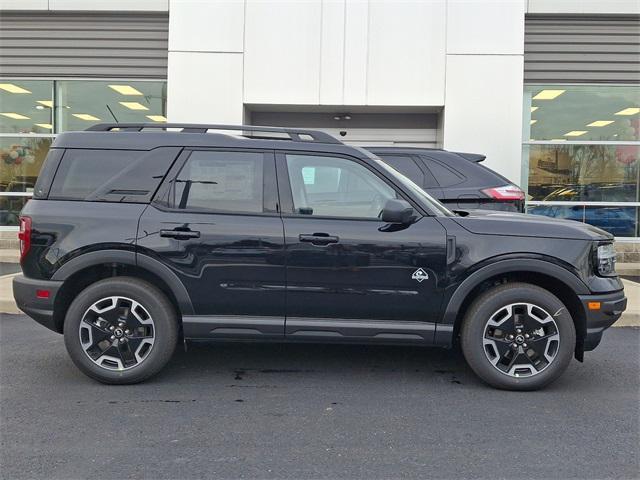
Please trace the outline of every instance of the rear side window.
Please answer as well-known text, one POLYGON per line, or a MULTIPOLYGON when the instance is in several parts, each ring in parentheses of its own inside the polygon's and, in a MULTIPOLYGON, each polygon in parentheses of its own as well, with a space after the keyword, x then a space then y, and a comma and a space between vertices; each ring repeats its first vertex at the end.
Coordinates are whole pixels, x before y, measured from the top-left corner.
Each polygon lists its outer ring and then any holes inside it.
POLYGON ((164 147, 148 151, 120 150, 66 149, 52 183, 49 198, 56 199, 98 201, 146 203, 150 201, 167 171, 181 150, 177 147, 164 147))
POLYGON ((425 165, 433 175, 441 187, 447 187, 459 184, 463 182, 464 178, 459 175, 452 170, 446 167, 440 163, 427 157, 422 157, 425 165))
POLYGON ((194 151, 189 157, 174 182, 174 187, 171 193, 170 206, 177 209, 247 213, 263 213, 263 187, 264 153, 240 152, 194 151))
POLYGON ((65 152, 56 174, 50 193, 50 198, 78 200, 84 200, 91 194, 131 163, 141 154, 137 151, 115 150, 98 150, 70 149, 65 152))
POLYGON ((386 155, 381 157, 387 164, 393 167, 393 168, 407 177, 419 186, 424 186, 425 178, 424 174, 414 160, 408 156, 400 156, 386 155))

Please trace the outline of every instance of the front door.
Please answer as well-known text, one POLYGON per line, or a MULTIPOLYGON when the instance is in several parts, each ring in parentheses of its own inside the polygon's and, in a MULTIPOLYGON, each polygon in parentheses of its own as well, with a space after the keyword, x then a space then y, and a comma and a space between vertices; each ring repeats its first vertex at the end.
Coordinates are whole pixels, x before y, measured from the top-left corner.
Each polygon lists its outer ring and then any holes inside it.
POLYGON ((308 340, 321 338, 337 340, 406 341, 431 342, 440 307, 446 262, 446 231, 435 218, 418 214, 414 223, 403 226, 387 224, 377 217, 388 199, 402 197, 395 187, 368 166, 353 158, 294 153, 277 154, 278 175, 285 233, 287 272, 287 308, 286 333, 288 337, 308 340))
POLYGON ((137 244, 139 253, 158 259, 174 271, 187 289, 196 315, 183 318, 184 336, 192 338, 227 337, 282 337, 284 333, 285 301, 285 278, 283 224, 277 209, 277 192, 273 152, 251 151, 195 150, 184 152, 169 173, 155 201, 141 217, 137 244))

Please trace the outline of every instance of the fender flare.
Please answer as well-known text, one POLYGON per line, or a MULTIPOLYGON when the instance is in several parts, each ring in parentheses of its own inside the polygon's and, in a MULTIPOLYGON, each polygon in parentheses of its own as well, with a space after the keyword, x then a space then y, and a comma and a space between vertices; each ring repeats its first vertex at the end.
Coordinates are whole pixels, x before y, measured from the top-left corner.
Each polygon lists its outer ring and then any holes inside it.
POLYGON ((89 252, 78 256, 72 259, 60 267, 52 276, 51 280, 64 281, 76 273, 84 269, 94 266, 112 263, 118 263, 141 268, 150 272, 164 281, 171 291, 176 299, 181 315, 191 315, 195 314, 190 297, 184 285, 175 273, 168 267, 159 261, 146 255, 126 250, 116 250, 112 249, 89 252))
POLYGON ((449 299, 443 313, 441 321, 437 324, 434 341, 438 345, 451 345, 453 337, 455 323, 457 319, 459 310, 465 300, 472 290, 482 282, 497 275, 513 272, 530 272, 543 274, 554 278, 566 284, 578 295, 585 295, 590 293, 586 284, 577 276, 568 270, 552 262, 539 259, 529 258, 525 259, 509 259, 499 260, 480 268, 465 279, 456 289, 449 299))

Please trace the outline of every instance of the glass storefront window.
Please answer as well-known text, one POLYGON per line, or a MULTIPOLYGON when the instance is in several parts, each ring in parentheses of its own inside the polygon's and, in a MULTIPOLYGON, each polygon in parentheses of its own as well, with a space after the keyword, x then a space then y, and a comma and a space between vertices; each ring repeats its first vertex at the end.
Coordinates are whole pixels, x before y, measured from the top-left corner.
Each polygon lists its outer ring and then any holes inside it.
POLYGON ((525 154, 528 160, 528 199, 536 201, 631 202, 638 202, 640 145, 592 145, 557 144, 551 145, 531 144, 525 146, 525 154))
POLYGON ((0 192, 8 193, 13 192, 25 192, 32 193, 39 172, 53 139, 40 137, 0 137, 0 192))
POLYGON ((0 133, 34 133, 49 134, 53 133, 53 81, 11 80, 0 79, 0 133))
POLYGON ((524 93, 523 126, 523 184, 527 185, 528 213, 580 221, 599 227, 618 237, 640 237, 638 218, 640 202, 640 87, 636 85, 526 85, 524 93))
POLYGON ((577 205, 565 206, 554 204, 540 204, 536 205, 529 205, 526 213, 587 223, 607 231, 617 237, 636 237, 640 236, 638 216, 640 212, 640 209, 636 207, 614 206, 595 206, 577 205))
POLYGON ((116 81, 56 81, 57 98, 56 121, 58 131, 83 130, 95 123, 108 122, 166 122, 166 82, 116 81))
POLYGON ((148 81, 40 80, 0 79, 0 134, 11 134, 0 138, 0 227, 15 226, 20 210, 31 194, 41 167, 53 139, 53 134, 71 130, 83 130, 95 123, 104 122, 166 122, 166 81, 148 81))
POLYGON ((548 140, 602 141, 640 141, 640 86, 577 85, 526 85, 524 93, 524 139, 529 141, 548 140))

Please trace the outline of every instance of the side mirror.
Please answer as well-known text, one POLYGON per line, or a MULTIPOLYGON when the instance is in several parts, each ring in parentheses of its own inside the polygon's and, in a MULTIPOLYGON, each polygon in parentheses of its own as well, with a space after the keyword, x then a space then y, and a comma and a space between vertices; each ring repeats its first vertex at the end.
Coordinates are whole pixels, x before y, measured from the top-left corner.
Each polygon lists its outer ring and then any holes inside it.
POLYGON ((380 219, 384 222, 405 225, 411 223, 414 217, 414 211, 411 205, 404 200, 398 199, 389 199, 386 203, 380 215, 380 219))

